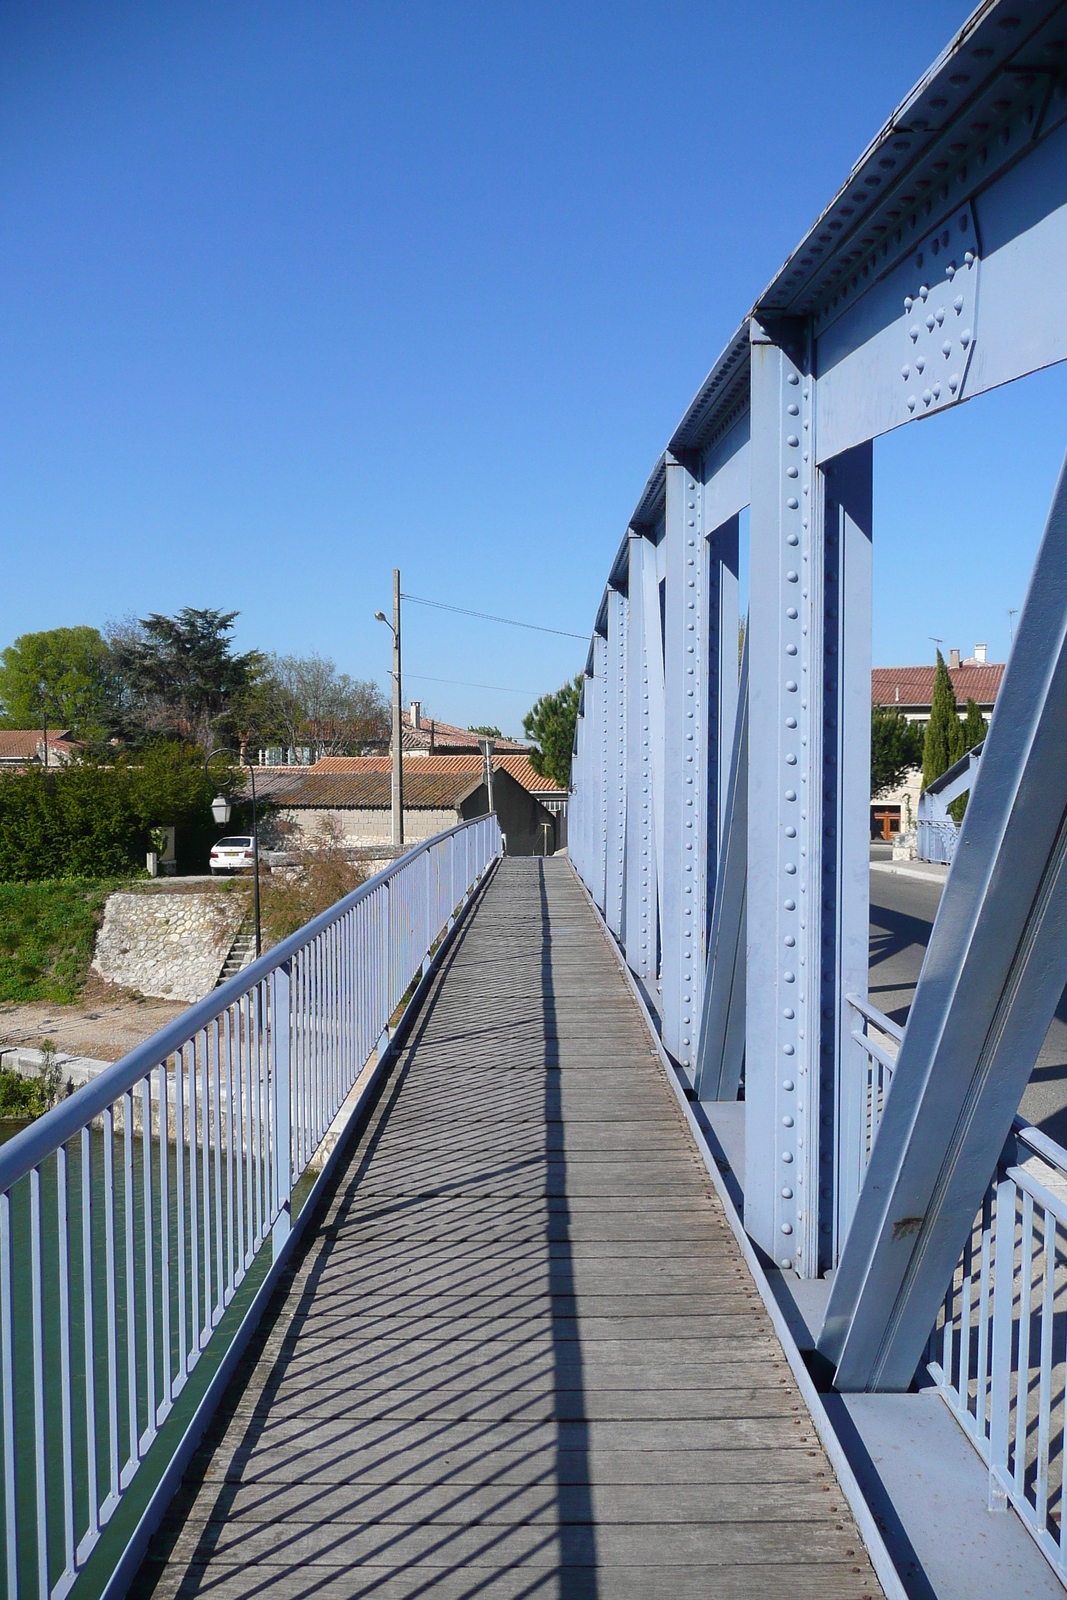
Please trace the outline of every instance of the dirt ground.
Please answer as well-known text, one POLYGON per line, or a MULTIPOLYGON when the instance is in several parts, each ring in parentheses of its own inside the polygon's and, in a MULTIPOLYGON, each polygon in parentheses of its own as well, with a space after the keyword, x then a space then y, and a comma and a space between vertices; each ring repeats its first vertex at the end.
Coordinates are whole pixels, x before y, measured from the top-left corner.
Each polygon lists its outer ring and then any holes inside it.
POLYGON ((45 1039, 53 1040, 59 1052, 113 1062, 187 1009, 187 1003, 145 998, 108 984, 91 974, 81 1001, 74 1006, 46 1002, 0 1005, 0 1049, 21 1045, 39 1048, 45 1039))

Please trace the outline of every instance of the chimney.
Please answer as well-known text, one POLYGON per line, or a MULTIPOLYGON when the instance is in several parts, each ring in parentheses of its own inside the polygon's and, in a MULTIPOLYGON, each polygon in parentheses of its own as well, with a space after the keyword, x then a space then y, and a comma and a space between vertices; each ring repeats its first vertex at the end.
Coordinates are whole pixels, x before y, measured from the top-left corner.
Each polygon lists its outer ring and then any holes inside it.
POLYGON ((960 648, 951 648, 950 653, 949 670, 957 670, 960 666, 960 648))
POLYGON ((900 699, 900 689, 898 684, 895 688, 895 703, 899 703, 900 699))
POLYGON ((412 700, 410 707, 410 718, 412 729, 418 729, 421 727, 421 702, 417 700, 412 700))
POLYGON ((975 659, 978 664, 986 664, 986 655, 987 647, 985 643, 976 643, 974 650, 975 659))

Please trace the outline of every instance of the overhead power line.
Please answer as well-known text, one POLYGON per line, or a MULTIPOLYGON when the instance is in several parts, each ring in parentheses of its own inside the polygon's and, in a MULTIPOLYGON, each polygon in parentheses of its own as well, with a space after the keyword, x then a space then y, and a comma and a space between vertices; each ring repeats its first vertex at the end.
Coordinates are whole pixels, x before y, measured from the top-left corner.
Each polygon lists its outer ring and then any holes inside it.
POLYGON ((462 680, 451 680, 406 672, 404 676, 406 680, 426 681, 459 686, 473 687, 501 692, 515 693, 538 696, 543 692, 518 688, 474 683, 462 680))
POLYGON ((511 626, 587 641, 586 635, 566 631, 528 622, 509 619, 464 608, 434 600, 402 593, 400 599, 413 603, 511 626))

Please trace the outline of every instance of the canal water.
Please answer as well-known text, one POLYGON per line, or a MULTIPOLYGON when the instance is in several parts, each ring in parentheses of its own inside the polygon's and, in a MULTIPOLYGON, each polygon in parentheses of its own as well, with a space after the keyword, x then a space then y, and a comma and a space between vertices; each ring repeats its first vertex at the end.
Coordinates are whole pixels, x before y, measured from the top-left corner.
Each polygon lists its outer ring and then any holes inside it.
MULTIPOLYGON (((38 1595, 38 1501, 46 1504, 48 1589, 62 1585, 72 1546, 84 1545, 85 1565, 77 1580, 76 1596, 100 1594, 271 1262, 269 1232, 230 1299, 226 1286, 267 1216, 266 1169, 247 1152, 213 1146, 195 1152, 193 1173, 189 1145, 177 1146, 117 1128, 89 1131, 87 1186, 83 1183, 83 1139, 69 1143, 63 1184, 56 1154, 40 1168, 39 1337, 35 1342, 33 1212, 30 1176, 18 1181, 11 1193, 10 1230, 11 1380, 13 1418, 3 1417, 4 1441, 14 1434, 17 1593, 38 1595), (91 1500, 102 1509, 100 1536, 90 1551, 91 1500), (156 1434, 157 1407, 172 1393, 173 1406, 156 1434), (184 1190, 183 1225, 178 1224, 179 1177, 184 1190), (150 1151, 147 1195, 144 1168, 146 1147, 150 1151), (189 1204, 195 1178, 196 1210, 189 1204)), ((8 1509, 1 1532, 0 1573, 8 1599, 8 1509)), ((309 1176, 293 1192, 294 1217, 312 1185, 309 1176)), ((14 1136, 23 1124, 0 1122, 0 1144, 14 1136)))

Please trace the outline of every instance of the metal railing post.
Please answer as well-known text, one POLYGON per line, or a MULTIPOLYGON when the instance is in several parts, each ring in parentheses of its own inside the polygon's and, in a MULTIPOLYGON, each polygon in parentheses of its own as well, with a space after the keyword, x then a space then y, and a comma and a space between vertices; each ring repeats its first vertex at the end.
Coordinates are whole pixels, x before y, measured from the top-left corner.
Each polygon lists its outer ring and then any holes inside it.
POLYGON ((271 973, 270 996, 271 1084, 270 1103, 273 1124, 271 1146, 273 1174, 272 1185, 277 1216, 271 1230, 273 1254, 275 1261, 290 1233, 292 1177, 291 1116, 291 962, 285 962, 271 973))

